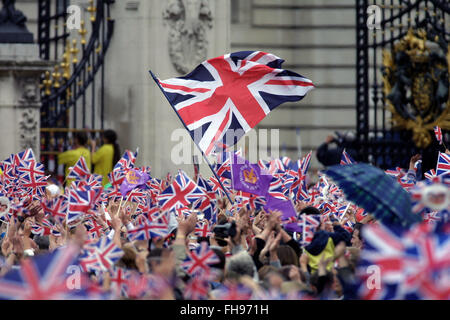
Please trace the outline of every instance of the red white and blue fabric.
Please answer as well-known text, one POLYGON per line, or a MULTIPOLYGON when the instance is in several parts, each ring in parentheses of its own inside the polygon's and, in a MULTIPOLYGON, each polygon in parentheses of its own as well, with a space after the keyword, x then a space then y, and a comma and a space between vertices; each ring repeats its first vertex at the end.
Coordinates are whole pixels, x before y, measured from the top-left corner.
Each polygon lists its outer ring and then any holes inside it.
POLYGON ((423 174, 427 180, 432 180, 437 176, 436 174, 436 170, 434 169, 432 169, 423 174))
POLYGON ((46 226, 37 224, 33 224, 31 227, 31 233, 35 235, 44 236, 48 236, 52 234, 52 228, 50 228, 46 226))
POLYGON ((68 279, 72 274, 67 272, 69 266, 74 264, 77 257, 78 249, 73 246, 67 246, 58 249, 51 253, 41 255, 28 259, 22 260, 20 269, 12 270, 0 279, 0 299, 17 300, 59 300, 72 299, 78 290, 71 288, 68 284, 68 279))
POLYGON ((232 159, 229 152, 224 152, 216 154, 217 160, 217 162, 214 169, 218 176, 224 178, 231 179, 231 161, 232 159))
POLYGON ((311 151, 302 159, 300 168, 303 175, 303 176, 307 176, 306 175, 310 166, 311 156, 312 155, 312 151, 311 151))
POLYGON ((245 206, 250 210, 260 210, 266 205, 267 201, 265 197, 243 192, 241 196, 242 199, 245 206))
POLYGON ((157 198, 159 205, 163 211, 168 211, 174 208, 186 206, 192 204, 206 195, 198 185, 181 170, 180 171, 176 178, 172 182, 170 186, 159 194, 157 198))
POLYGON ((90 172, 88 168, 86 160, 81 156, 78 160, 74 166, 69 168, 69 173, 67 177, 67 179, 75 179, 80 180, 84 179, 90 175, 90 172))
POLYGON ((450 174, 450 155, 449 155, 445 153, 439 152, 438 162, 437 163, 436 170, 436 174, 437 176, 450 174))
POLYGON ((302 227, 302 245, 304 246, 310 244, 318 227, 320 224, 320 215, 309 215, 303 214, 302 213, 300 222, 302 227))
POLYGON ((361 277, 360 299, 387 299, 414 300, 418 299, 435 300, 450 300, 450 284, 448 277, 450 270, 450 229, 447 224, 439 223, 433 226, 423 222, 412 226, 410 230, 400 230, 391 226, 379 225, 369 225, 361 231, 365 241, 365 245, 362 251, 357 274, 361 277), (377 265, 380 269, 379 275, 381 288, 369 289, 366 284, 368 276, 367 267, 377 265))
POLYGON ((135 167, 135 165, 136 159, 138 155, 138 148, 134 154, 131 150, 126 150, 119 161, 114 165, 113 172, 114 170, 118 170, 131 169, 135 167))
POLYGON ((218 288, 214 298, 218 300, 250 300, 252 296, 253 293, 251 289, 241 284, 229 283, 218 288))
POLYGON ((399 167, 394 168, 396 169, 389 169, 385 171, 385 173, 391 176, 396 178, 399 177, 401 178, 402 177, 406 174, 405 170, 399 167))
POLYGON ((208 294, 210 289, 210 283, 208 277, 206 277, 202 275, 199 276, 191 278, 186 285, 183 291, 183 295, 185 299, 190 300, 205 300, 208 298, 208 294))
POLYGON ((277 177, 272 177, 272 179, 269 186, 268 193, 271 196, 278 199, 283 200, 289 200, 289 197, 287 193, 286 195, 286 189, 284 188, 283 181, 281 178, 277 177))
POLYGON ((154 216, 152 216, 150 227, 151 238, 165 238, 168 236, 169 232, 169 214, 168 212, 164 212, 154 216))
POLYGON ((69 203, 67 197, 64 195, 59 195, 59 196, 51 200, 43 199, 43 201, 41 202, 44 213, 49 215, 54 218, 56 222, 62 223, 66 218, 69 203))
MULTIPOLYGON (((216 192, 219 197, 225 197, 226 195, 221 185, 218 180, 214 177, 211 177, 207 180, 211 187, 214 192, 216 192)), ((231 180, 226 178, 220 178, 220 181, 227 192, 230 193, 231 191, 231 180)))
POLYGON ((20 189, 24 190, 26 194, 31 195, 36 195, 41 196, 45 195, 45 188, 47 185, 47 178, 44 174, 44 166, 41 164, 33 160, 25 161, 19 160, 19 163, 16 167, 16 171, 18 179, 17 182, 20 188, 20 189))
POLYGON ((20 162, 31 161, 36 161, 36 159, 32 149, 30 148, 16 154, 14 154, 13 159, 13 163, 16 167, 20 165, 20 162))
POLYGON ((94 218, 90 218, 89 220, 85 222, 85 225, 87 229, 88 233, 92 240, 93 239, 97 239, 101 238, 104 234, 102 225, 99 224, 94 218))
POLYGON ((148 240, 152 238, 151 229, 151 223, 148 218, 147 219, 144 215, 140 215, 141 219, 139 219, 139 225, 136 226, 129 230, 128 231, 128 237, 130 241, 139 240, 148 240))
POLYGON ((114 241, 105 236, 93 243, 84 246, 85 251, 86 251, 84 256, 80 257, 79 263, 82 268, 85 272, 96 271, 100 272, 109 270, 123 255, 125 253, 114 242, 114 241))
POLYGON ((84 190, 70 189, 68 194, 69 202, 67 212, 67 223, 69 224, 81 218, 88 213, 92 206, 95 198, 96 192, 95 190, 84 190))
POLYGON ((356 163, 344 149, 342 155, 340 163, 340 165, 347 165, 356 163))
POLYGON ((346 204, 346 205, 339 206, 337 209, 337 216, 340 222, 341 221, 343 221, 341 220, 345 217, 346 211, 347 213, 349 206, 350 208, 350 204, 346 204))
POLYGON ((126 150, 121 158, 115 165, 112 172, 108 174, 109 181, 113 186, 118 188, 122 183, 128 171, 134 168, 136 160, 138 154, 138 150, 133 154, 130 150, 126 150))
POLYGON ((111 289, 113 293, 116 297, 128 297, 126 293, 127 293, 128 283, 131 276, 131 272, 129 270, 122 268, 113 266, 109 271, 110 273, 110 277, 111 289))
POLYGON ((441 128, 439 126, 435 126, 434 129, 435 136, 437 141, 438 141, 440 145, 443 144, 443 137, 441 128))
POLYGON ((206 196, 197 200, 195 204, 194 203, 194 208, 198 209, 204 214, 204 218, 211 222, 212 224, 216 223, 217 219, 218 210, 217 203, 216 194, 209 183, 199 174, 197 178, 197 184, 199 188, 203 191, 206 196))
POLYGON ((206 242, 201 242, 200 246, 195 249, 190 251, 187 257, 181 265, 182 269, 189 275, 193 275, 206 272, 207 274, 210 270, 210 265, 215 264, 220 262, 220 260, 212 249, 211 250, 206 242))
POLYGON ((212 233, 210 230, 210 226, 207 220, 200 220, 202 221, 198 221, 194 230, 194 235, 198 237, 209 237, 212 233))
POLYGON ((404 177, 398 178, 397 182, 407 191, 414 187, 416 182, 413 180, 408 179, 408 177, 406 176, 402 176, 404 177))
POLYGON ((271 54, 258 51, 243 51, 225 55, 205 61, 187 76, 165 80, 159 82, 171 104, 176 110, 196 143, 205 154, 209 155, 218 144, 229 146, 233 145, 247 132, 257 125, 272 110, 284 102, 301 100, 314 86, 311 81, 293 72, 281 69, 284 60, 271 54), (233 132, 234 141, 223 141, 227 136, 227 132, 233 132), (199 137, 195 134, 196 130, 200 132, 199 137))

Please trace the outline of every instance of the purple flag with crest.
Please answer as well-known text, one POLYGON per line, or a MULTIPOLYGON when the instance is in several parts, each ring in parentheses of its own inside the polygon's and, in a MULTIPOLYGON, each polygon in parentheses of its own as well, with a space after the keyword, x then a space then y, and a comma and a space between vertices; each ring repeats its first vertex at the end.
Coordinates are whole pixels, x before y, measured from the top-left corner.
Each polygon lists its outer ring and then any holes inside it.
POLYGON ((126 175, 120 187, 120 191, 122 195, 123 196, 127 196, 126 195, 129 191, 134 189, 140 186, 145 184, 149 179, 149 175, 145 172, 134 169, 135 170, 129 170, 126 175))
POLYGON ((272 177, 268 172, 264 172, 257 164, 252 164, 245 159, 234 154, 232 160, 231 166, 232 180, 232 187, 234 190, 246 192, 254 194, 260 196, 265 196, 268 191, 272 177))

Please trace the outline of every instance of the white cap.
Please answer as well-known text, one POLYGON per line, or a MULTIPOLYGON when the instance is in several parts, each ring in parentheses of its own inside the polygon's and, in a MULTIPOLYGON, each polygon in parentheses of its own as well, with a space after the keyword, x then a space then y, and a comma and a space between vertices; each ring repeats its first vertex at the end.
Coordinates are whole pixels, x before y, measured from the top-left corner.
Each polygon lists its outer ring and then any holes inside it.
POLYGON ((52 196, 56 196, 56 195, 60 194, 60 189, 57 185, 53 184, 51 184, 46 187, 46 188, 50 193, 52 196))

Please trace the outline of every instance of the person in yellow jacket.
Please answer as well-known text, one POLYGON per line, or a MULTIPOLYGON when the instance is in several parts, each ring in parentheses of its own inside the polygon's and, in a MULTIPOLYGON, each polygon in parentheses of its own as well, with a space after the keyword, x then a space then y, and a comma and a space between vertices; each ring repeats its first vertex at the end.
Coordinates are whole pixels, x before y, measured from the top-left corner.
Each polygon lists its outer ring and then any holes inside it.
POLYGON ((67 179, 69 172, 69 168, 75 165, 81 156, 85 159, 89 170, 91 170, 91 153, 85 146, 88 140, 87 134, 84 132, 78 132, 74 134, 74 142, 73 149, 63 152, 58 155, 58 164, 61 165, 61 164, 65 165, 65 176, 67 180, 66 182, 66 186, 69 186, 73 179, 67 179))
MULTIPOLYGON (((318 229, 314 234, 313 238, 310 243, 304 247, 304 251, 308 256, 308 268, 311 273, 317 272, 320 259, 329 260, 328 264, 326 266, 326 270, 331 271, 334 263, 333 259, 335 247, 343 240, 347 246, 351 246, 351 234, 344 228, 340 224, 336 219, 332 218, 331 219, 322 221, 318 229)), ((321 213, 316 207, 308 206, 301 211, 301 214, 310 214, 320 216, 321 213)))
POLYGON ((109 181, 108 174, 112 171, 114 166, 120 159, 120 150, 118 145, 116 141, 117 139, 117 135, 115 131, 111 130, 105 130, 102 136, 103 144, 96 152, 96 143, 94 139, 91 143, 92 158, 92 163, 94 166, 94 174, 98 174, 103 176, 102 182, 103 186, 107 185, 109 181))

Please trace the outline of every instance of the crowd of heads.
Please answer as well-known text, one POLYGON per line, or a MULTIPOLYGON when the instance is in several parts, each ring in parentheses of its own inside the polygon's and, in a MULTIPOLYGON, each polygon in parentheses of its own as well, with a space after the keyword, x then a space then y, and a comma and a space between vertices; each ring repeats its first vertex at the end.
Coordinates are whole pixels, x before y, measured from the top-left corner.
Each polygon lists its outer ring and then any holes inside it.
MULTIPOLYGON (((337 188, 329 195, 336 204, 349 204, 343 212, 330 212, 322 204, 327 201, 326 197, 315 201, 294 199, 295 216, 288 221, 283 221, 283 212, 255 205, 240 192, 229 188, 228 196, 216 190, 208 200, 214 205, 213 214, 209 216, 194 203, 164 211, 158 203, 159 196, 176 180, 169 176, 164 179, 150 178, 143 188, 136 188, 125 196, 119 193, 119 178, 124 178, 126 170, 139 169, 151 174, 150 167, 135 168, 132 154, 127 152, 111 174, 112 187, 101 188, 100 182, 90 175, 82 176, 66 188, 50 183, 30 188, 19 177, 11 177, 11 166, 21 166, 13 157, 8 166, 3 163, 2 185, 0 202, 1 220, 1 247, 0 296, 4 297, 2 278, 7 279, 11 273, 22 272, 26 261, 37 261, 40 257, 47 259, 75 247, 69 264, 80 267, 81 289, 64 292, 69 298, 83 291, 83 297, 90 299, 173 299, 183 300, 210 299, 228 300, 235 299, 365 299, 368 289, 364 287, 364 278, 359 275, 362 255, 366 247, 365 228, 385 227, 370 213, 345 199, 345 195, 337 188), (81 203, 73 200, 77 192, 87 192, 91 200, 87 209, 74 208, 81 203), (61 207, 55 212, 55 204, 61 199, 61 207), (292 223, 302 228, 289 228, 292 223)), ((319 181, 308 186, 309 191, 321 185, 319 181)), ((448 239, 449 228, 446 222, 444 233, 448 239)), ((433 220, 424 223, 437 229, 433 220)), ((111 142, 114 138, 105 133, 104 138, 111 142)), ((55 298, 50 294, 43 299, 55 298)), ((25 161, 38 163, 31 158, 25 161)), ((429 234, 436 230, 426 229, 429 234)))

